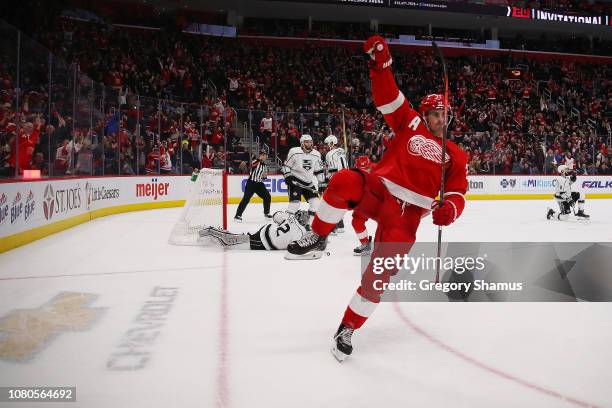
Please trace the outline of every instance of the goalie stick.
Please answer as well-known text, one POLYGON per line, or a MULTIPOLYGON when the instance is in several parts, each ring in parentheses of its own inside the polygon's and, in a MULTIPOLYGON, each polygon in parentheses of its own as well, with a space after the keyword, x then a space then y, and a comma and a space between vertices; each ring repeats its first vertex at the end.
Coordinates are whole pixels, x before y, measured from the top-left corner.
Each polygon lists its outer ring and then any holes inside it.
MULTIPOLYGON (((445 58, 441 50, 435 41, 432 41, 432 45, 442 65, 443 70, 444 90, 444 112, 443 116, 445 125, 443 129, 442 138, 442 153, 441 176, 441 180, 439 206, 442 207, 444 199, 445 189, 445 176, 446 164, 444 159, 446 156, 446 144, 448 124, 448 76, 445 58)), ((437 259, 441 259, 442 235, 442 226, 438 226, 437 247, 437 259)), ((435 282, 439 284, 440 278, 440 262, 436 262, 436 269, 435 282)))

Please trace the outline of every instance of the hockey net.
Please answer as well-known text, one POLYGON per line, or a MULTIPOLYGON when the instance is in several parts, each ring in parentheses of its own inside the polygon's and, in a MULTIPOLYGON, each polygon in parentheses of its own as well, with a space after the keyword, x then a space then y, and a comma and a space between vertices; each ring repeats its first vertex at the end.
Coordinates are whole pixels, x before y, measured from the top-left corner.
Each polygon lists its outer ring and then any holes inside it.
POLYGON ((190 185, 189 194, 182 211, 180 218, 173 228, 169 239, 169 243, 175 245, 198 245, 198 232, 203 228, 210 226, 227 228, 227 175, 223 170, 211 169, 201 169, 195 181, 189 181, 190 185))

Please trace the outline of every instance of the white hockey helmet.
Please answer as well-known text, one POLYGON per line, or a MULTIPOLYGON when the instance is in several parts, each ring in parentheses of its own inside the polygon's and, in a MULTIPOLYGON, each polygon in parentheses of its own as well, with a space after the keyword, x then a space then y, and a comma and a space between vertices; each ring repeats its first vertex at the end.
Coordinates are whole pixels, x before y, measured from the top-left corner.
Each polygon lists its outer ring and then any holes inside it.
POLYGON ((307 134, 303 134, 300 139, 300 144, 303 150, 304 150, 307 152, 308 152, 312 151, 313 147, 313 140, 311 136, 307 134), (310 148, 306 148, 304 147, 304 143, 308 141, 312 142, 310 148))
POLYGON ((304 143, 306 141, 313 141, 312 137, 308 134, 303 134, 300 139, 300 144, 304 143))
POLYGON ((557 171, 559 175, 565 175, 568 169, 568 167, 567 166, 562 164, 557 167, 557 171))
POLYGON ((335 146, 336 145, 338 144, 338 140, 336 136, 334 135, 328 135, 324 140, 325 145, 329 146, 330 144, 335 146))

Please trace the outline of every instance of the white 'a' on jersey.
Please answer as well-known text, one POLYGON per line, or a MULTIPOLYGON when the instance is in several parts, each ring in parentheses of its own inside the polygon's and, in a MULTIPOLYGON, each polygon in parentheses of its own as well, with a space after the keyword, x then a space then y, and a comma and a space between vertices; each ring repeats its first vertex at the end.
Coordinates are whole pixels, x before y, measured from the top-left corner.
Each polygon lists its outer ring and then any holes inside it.
POLYGON ((336 172, 340 170, 348 167, 346 160, 346 154, 344 148, 336 147, 328 152, 325 157, 326 164, 327 170, 327 178, 329 179, 336 172))
POLYGON ((299 146, 289 150, 286 160, 282 168, 285 179, 291 178, 298 184, 304 187, 312 188, 314 184, 312 180, 315 175, 321 182, 322 180, 324 171, 320 153, 314 149, 307 153, 299 146))
POLYGON ((258 231, 259 238, 267 250, 284 250, 292 242, 301 239, 306 234, 306 230, 297 220, 294 216, 290 216, 279 224, 273 223, 267 224, 258 231))

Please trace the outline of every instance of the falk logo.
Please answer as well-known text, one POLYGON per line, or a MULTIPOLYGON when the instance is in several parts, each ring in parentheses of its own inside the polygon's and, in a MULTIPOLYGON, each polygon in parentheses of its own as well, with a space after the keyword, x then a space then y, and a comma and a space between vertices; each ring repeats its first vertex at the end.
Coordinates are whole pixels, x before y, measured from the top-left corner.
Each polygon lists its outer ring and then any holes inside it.
POLYGON ((27 220, 33 215, 35 208, 35 204, 34 195, 30 189, 27 199, 26 197, 25 210, 24 209, 25 214, 25 221, 29 221, 27 220))
POLYGON ((54 190, 50 184, 45 187, 44 194, 43 207, 45 218, 49 221, 53 215, 54 211, 54 207, 55 199, 54 190))
POLYGON ((506 188, 511 187, 509 188, 514 188, 516 185, 516 179, 502 179, 500 182, 501 187, 505 189, 506 188))
POLYGON ((98 296, 93 294, 72 292, 61 292, 44 305, 33 309, 20 309, 14 310, 0 319, 0 360, 26 361, 42 350, 56 337, 65 332, 84 331, 89 329, 105 308, 93 308, 89 306, 98 296))
POLYGON ((2 196, 0 196, 0 225, 2 225, 8 218, 9 211, 9 207, 7 201, 8 201, 7 197, 5 193, 2 193, 2 196))

